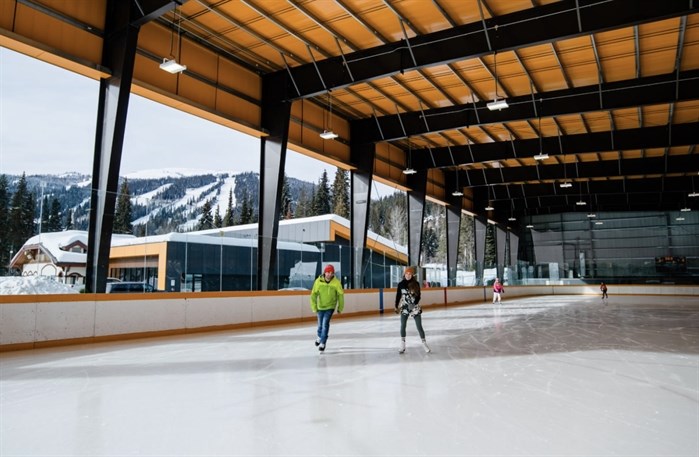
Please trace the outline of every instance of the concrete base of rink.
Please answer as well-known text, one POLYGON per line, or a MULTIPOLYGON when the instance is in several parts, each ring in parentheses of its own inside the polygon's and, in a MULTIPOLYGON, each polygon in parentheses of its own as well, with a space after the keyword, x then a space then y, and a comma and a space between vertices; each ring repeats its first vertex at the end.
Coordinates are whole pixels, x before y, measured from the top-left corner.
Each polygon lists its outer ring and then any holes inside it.
POLYGON ((327 349, 321 355, 315 345, 315 323, 0 353, 0 456, 66 456, 209 456, 419 456, 699 456, 699 301, 696 297, 612 296, 605 303, 597 296, 548 296, 507 300, 501 305, 484 304, 425 310, 422 321, 432 353, 424 352, 412 319, 408 322, 407 352, 399 354, 399 317, 391 312, 380 316, 332 320, 327 349))

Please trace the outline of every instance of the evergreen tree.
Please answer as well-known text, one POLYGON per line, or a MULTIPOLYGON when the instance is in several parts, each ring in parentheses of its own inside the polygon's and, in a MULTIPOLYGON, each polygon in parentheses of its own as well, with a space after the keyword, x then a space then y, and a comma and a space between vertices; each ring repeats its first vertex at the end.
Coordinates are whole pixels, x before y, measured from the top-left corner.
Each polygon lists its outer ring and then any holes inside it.
POLYGON ((49 209, 49 201, 48 196, 44 196, 44 197, 41 203, 41 207, 40 211, 41 215, 41 220, 38 232, 43 233, 50 232, 49 225, 49 218, 50 214, 49 209))
POLYGON ((65 230, 71 230, 74 228, 73 217, 73 210, 69 208, 66 212, 65 220, 64 224, 65 230))
POLYGON ((349 218, 350 206, 348 173, 345 169, 338 168, 334 179, 332 192, 333 200, 333 213, 346 218, 349 218))
POLYGON ((331 211, 330 192, 328 180, 327 171, 324 169, 314 195, 312 207, 312 215, 322 215, 329 214, 331 211))
POLYGON ((461 263, 467 271, 475 269, 475 242, 473 217, 462 213, 460 226, 459 245, 459 258, 456 260, 461 263))
POLYGON ((9 227, 10 229, 10 248, 14 253, 30 238, 34 235, 35 231, 34 226, 34 216, 35 212, 34 195, 28 191, 26 177, 24 172, 19 181, 15 192, 11 200, 10 207, 9 227))
POLYGON ((299 195, 295 210, 294 211, 294 217, 300 218, 310 216, 311 212, 312 196, 309 196, 305 188, 302 187, 299 192, 299 195))
POLYGON ((46 231, 51 232, 58 232, 62 230, 62 226, 60 218, 61 206, 58 198, 54 197, 51 202, 51 205, 49 213, 47 229, 46 231))
POLYGON ((215 228, 219 228, 223 227, 223 220, 220 214, 220 209, 219 205, 217 205, 214 217, 213 223, 215 228))
POLYGON ((205 230, 214 228, 213 217, 211 213, 212 208, 210 200, 207 200, 201 208, 201 217, 197 226, 197 230, 205 230))
POLYGON ((496 246, 494 228, 493 224, 486 224, 485 244, 484 263, 485 268, 492 267, 496 266, 497 261, 496 250, 496 246))
POLYGON ((4 271, 5 266, 9 265, 10 236, 9 215, 9 184, 6 175, 2 174, 0 177, 0 271, 4 271))
POLYGON ((240 212, 240 223, 241 225, 245 224, 249 224, 253 222, 253 210, 247 191, 245 191, 243 195, 243 199, 240 212))
POLYGON ((424 263, 430 263, 434 262, 437 253, 439 242, 437 233, 433 227, 432 224, 428 224, 423 230, 423 235, 421 251, 423 255, 424 263))
POLYGON ((227 208, 223 220, 223 227, 234 226, 233 205, 233 196, 232 189, 229 190, 229 195, 227 208))
POLYGON ((283 177, 283 181, 281 197, 280 215, 280 219, 293 219, 292 204, 292 200, 289 182, 286 172, 283 177))
POLYGON ((133 234, 132 219, 132 207, 130 193, 128 185, 128 180, 125 178, 121 185, 116 204, 116 208, 112 233, 119 234, 133 234))

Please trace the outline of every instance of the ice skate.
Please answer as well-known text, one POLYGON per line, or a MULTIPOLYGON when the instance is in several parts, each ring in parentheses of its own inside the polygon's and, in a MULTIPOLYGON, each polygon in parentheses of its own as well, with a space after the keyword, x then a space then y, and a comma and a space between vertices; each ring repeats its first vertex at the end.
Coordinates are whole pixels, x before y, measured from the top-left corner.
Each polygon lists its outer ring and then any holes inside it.
POLYGON ((424 349, 426 353, 430 353, 431 351, 431 350, 427 344, 425 340, 422 340, 422 344, 424 349))
POLYGON ((399 351, 400 354, 404 353, 406 349, 406 345, 405 340, 402 340, 400 344, 399 351))
POLYGON ((320 344, 320 338, 317 338, 315 341, 315 345, 317 348, 320 344))
POLYGON ((318 347, 318 348, 321 353, 324 352, 325 348, 326 347, 324 343, 320 343, 318 347))

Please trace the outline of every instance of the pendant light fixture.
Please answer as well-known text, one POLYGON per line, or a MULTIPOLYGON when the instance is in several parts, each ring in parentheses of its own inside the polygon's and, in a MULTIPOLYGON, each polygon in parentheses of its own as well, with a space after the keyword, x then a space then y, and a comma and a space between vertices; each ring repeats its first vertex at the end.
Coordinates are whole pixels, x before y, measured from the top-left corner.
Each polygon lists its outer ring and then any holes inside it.
POLYGON ((494 100, 486 105, 488 109, 492 111, 505 109, 509 106, 505 98, 500 99, 498 96, 498 83, 497 60, 497 50, 494 54, 494 70, 495 76, 494 74, 495 88, 495 96, 494 100))
MULTIPOLYGON (((187 69, 186 65, 177 62, 176 56, 173 54, 174 42, 174 26, 171 35, 171 39, 170 54, 169 56, 173 59, 164 58, 162 63, 159 66, 159 68, 169 73, 174 74, 180 73, 187 69)), ((180 26, 181 22, 181 17, 177 22, 177 43, 178 55, 181 48, 180 26)), ((174 12, 173 20, 177 19, 177 7, 175 7, 174 12)))
POLYGON ((328 128, 323 131, 320 135, 321 138, 325 140, 332 140, 338 138, 338 134, 334 133, 332 129, 332 102, 331 98, 330 91, 327 92, 328 100, 329 111, 328 120, 328 128))

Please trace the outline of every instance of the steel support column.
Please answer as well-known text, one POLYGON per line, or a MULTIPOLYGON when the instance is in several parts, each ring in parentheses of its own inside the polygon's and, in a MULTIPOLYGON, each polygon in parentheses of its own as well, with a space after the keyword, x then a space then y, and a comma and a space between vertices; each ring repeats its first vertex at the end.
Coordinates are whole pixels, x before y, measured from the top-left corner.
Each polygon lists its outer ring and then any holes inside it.
POLYGON ((166 0, 149 0, 139 7, 136 3, 116 0, 111 0, 107 2, 102 59, 102 65, 111 71, 111 76, 100 81, 99 95, 92 177, 92 186, 88 233, 88 245, 86 263, 86 292, 104 292, 106 288, 106 279, 108 275, 109 259, 123 143, 138 37, 141 25, 156 18, 175 7, 177 2, 166 0))
POLYGON ((350 241, 351 251, 350 255, 351 273, 351 288, 363 288, 364 253, 368 227, 371 193, 375 148, 375 144, 351 144, 350 160, 357 168, 351 172, 351 220, 350 241))
POLYGON ((484 283, 483 279, 484 267, 484 260, 486 237, 487 222, 483 217, 473 217, 474 222, 475 244, 476 269, 475 273, 476 279, 476 285, 483 285, 484 283))
POLYGON ((499 277, 502 283, 503 280, 503 276, 505 264, 505 253, 507 238, 507 232, 497 225, 494 227, 496 235, 496 272, 498 279, 499 277))
POLYGON ((291 102, 271 103, 264 102, 271 99, 270 93, 275 93, 275 88, 263 87, 262 126, 270 135, 261 138, 260 179, 258 233, 258 277, 257 286, 258 290, 266 290, 273 289, 272 280, 276 268, 278 227, 280 218, 281 198, 286 155, 291 108, 291 102))
POLYGON ((426 196, 427 178, 427 171, 424 170, 408 176, 408 185, 412 190, 408 192, 408 203, 407 207, 408 211, 408 264, 414 266, 420 266, 420 257, 426 196))
MULTIPOLYGON (((463 200, 462 196, 449 195, 447 199, 446 214, 447 228, 446 232, 447 252, 447 285, 450 287, 456 286, 459 241, 461 217, 461 213, 463 200)), ((451 183, 456 179, 451 179, 447 184, 447 189, 456 188, 456 183, 451 183)), ((456 174, 449 174, 448 177, 451 178, 456 174)))

